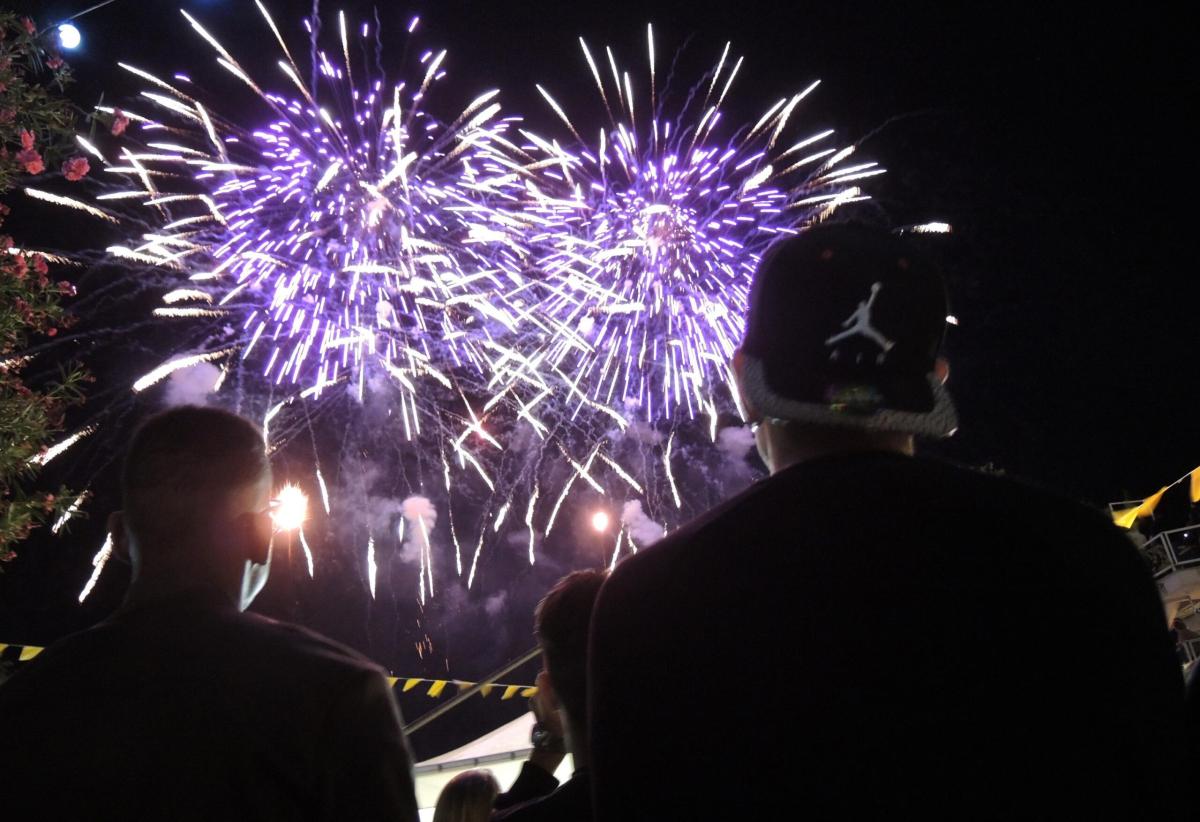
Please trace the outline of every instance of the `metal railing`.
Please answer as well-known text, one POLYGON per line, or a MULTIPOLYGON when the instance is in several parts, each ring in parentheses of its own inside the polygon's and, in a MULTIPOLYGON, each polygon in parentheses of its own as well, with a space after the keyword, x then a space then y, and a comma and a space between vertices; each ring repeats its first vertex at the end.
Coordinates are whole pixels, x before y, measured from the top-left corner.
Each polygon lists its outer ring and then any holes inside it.
POLYGON ((1178 642, 1177 648, 1180 664, 1186 666, 1190 665, 1200 659, 1200 638, 1178 642))
POLYGON ((1200 566, 1200 523, 1160 532, 1144 544, 1140 550, 1150 567, 1155 579, 1159 579, 1167 575, 1186 568, 1200 566))

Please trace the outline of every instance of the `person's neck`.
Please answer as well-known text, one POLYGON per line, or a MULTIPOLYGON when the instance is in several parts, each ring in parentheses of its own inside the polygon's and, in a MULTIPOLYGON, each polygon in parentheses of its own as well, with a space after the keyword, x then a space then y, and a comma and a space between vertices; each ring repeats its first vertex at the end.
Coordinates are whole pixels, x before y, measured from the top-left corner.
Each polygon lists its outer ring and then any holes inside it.
POLYGON ((237 607, 237 596, 225 586, 213 580, 201 578, 183 572, 168 574, 160 572, 155 574, 137 573, 131 583, 124 600, 124 608, 138 607, 150 603, 169 601, 195 601, 209 603, 215 608, 237 607))
POLYGON ((768 434, 768 466, 772 475, 794 465, 827 456, 871 452, 881 452, 912 456, 914 452, 914 441, 911 435, 889 432, 868 432, 851 429, 823 429, 807 432, 802 430, 790 431, 786 427, 767 422, 772 428, 768 434))

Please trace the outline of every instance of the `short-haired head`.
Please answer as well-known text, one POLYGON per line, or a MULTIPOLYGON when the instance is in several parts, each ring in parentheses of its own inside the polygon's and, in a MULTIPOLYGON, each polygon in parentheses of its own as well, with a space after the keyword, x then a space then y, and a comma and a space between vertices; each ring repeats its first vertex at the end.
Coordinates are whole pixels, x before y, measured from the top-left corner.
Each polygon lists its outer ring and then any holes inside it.
POLYGON ((220 409, 180 405, 149 418, 135 433, 126 456, 121 482, 124 505, 124 525, 143 558, 165 559, 172 551, 192 549, 190 543, 211 538, 208 532, 213 523, 245 513, 269 496, 270 468, 261 431, 250 421, 220 409))
POLYGON ((573 722, 583 722, 586 716, 588 631, 595 602, 600 589, 607 577, 607 572, 598 570, 582 570, 573 572, 559 580, 539 603, 535 612, 535 629, 543 654, 548 675, 560 702, 573 722))

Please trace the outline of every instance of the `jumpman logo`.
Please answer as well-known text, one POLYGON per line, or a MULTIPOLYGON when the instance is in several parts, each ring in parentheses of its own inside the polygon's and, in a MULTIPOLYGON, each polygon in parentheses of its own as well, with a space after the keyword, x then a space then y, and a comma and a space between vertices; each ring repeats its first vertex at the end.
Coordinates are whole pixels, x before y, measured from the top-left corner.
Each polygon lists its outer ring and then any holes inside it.
MULTIPOLYGON (((871 292, 869 298, 861 302, 851 315, 841 324, 846 330, 829 337, 824 344, 831 346, 838 342, 854 336, 864 336, 879 345, 882 351, 876 359, 881 364, 895 343, 888 339, 871 324, 871 310, 878 294, 882 287, 882 283, 876 282, 871 287, 871 292)), ((830 359, 837 359, 836 349, 831 355, 830 359)))

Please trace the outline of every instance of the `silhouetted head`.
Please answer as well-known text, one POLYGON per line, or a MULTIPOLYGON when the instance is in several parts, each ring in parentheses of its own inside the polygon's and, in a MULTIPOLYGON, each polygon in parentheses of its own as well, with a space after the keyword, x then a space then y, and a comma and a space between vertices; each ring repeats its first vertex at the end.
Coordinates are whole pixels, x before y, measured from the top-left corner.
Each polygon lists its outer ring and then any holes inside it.
POLYGON ((485 822, 490 818, 493 804, 499 793, 499 785, 490 770, 481 769, 466 771, 455 776, 447 783, 438 797, 432 822, 485 822))
POLYGON ((943 437, 952 435, 957 425, 955 410, 943 385, 949 367, 938 356, 947 320, 947 301, 941 273, 917 248, 886 230, 857 223, 816 225, 771 247, 756 271, 751 289, 744 338, 732 364, 746 417, 757 424, 759 449, 772 471, 819 453, 872 449, 911 451, 913 436, 943 437))
POLYGON ((571 573, 559 580, 539 603, 535 612, 535 631, 543 654, 546 673, 555 699, 566 716, 568 731, 574 736, 575 748, 586 741, 579 738, 581 730, 586 727, 588 634, 591 616, 598 593, 607 576, 606 572, 598 570, 582 570, 571 573))
POLYGON ((245 419, 219 409, 184 406, 171 409, 148 419, 136 432, 128 450, 122 476, 123 510, 109 518, 116 551, 127 556, 134 566, 134 584, 158 589, 197 586, 217 587, 229 593, 244 609, 265 583, 268 568, 272 527, 269 511, 271 473, 260 429, 245 419))

